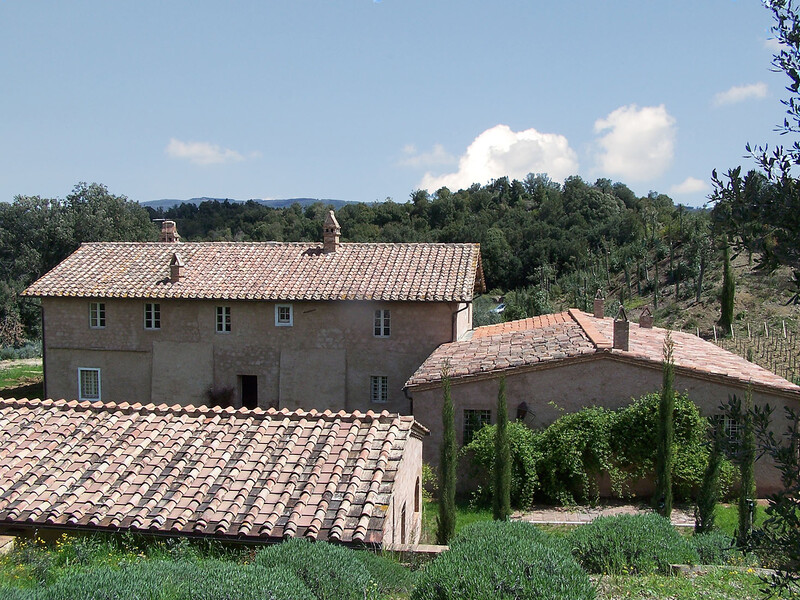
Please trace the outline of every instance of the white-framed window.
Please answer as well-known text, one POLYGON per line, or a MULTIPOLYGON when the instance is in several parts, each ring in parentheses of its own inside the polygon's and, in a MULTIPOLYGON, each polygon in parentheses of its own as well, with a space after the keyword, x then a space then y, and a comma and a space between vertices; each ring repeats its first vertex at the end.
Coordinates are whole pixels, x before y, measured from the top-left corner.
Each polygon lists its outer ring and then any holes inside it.
POLYGON ((100 369, 96 368, 78 368, 78 392, 79 400, 90 400, 95 401, 101 399, 101 382, 100 369))
POLYGON ((723 418, 722 424, 725 437, 728 443, 731 447, 735 448, 740 444, 742 435, 742 428, 741 423, 736 420, 731 418, 726 414, 723 418))
POLYGON ((231 306, 216 306, 216 333, 231 333, 231 306))
POLYGON ((293 326, 293 306, 290 304, 279 304, 275 306, 275 326, 293 326))
POLYGON ((491 410, 475 409, 464 409, 463 414, 464 419, 463 426, 463 444, 466 445, 470 443, 475 435, 483 426, 491 424, 491 410))
POLYGON ((144 328, 147 330, 157 330, 161 328, 160 313, 160 303, 145 303, 144 308, 144 328))
POLYGON ((388 376, 370 376, 370 399, 372 403, 384 403, 388 402, 388 376))
POLYGON ((101 302, 89 302, 89 327, 95 329, 105 328, 106 324, 106 320, 105 303, 101 302))
POLYGON ((390 337, 390 309, 380 309, 374 311, 374 337, 390 337))

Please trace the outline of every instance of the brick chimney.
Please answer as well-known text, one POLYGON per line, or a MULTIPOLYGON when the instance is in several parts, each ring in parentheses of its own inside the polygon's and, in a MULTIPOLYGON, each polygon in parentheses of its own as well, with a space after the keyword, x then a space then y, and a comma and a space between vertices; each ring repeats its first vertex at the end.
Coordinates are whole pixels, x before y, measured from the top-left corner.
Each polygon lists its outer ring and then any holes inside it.
POLYGON ((339 240, 341 229, 339 224, 335 217, 333 210, 330 210, 324 222, 323 229, 323 252, 326 253, 337 252, 340 243, 339 240))
POLYGON ((629 343, 630 325, 624 307, 621 305, 618 313, 614 320, 613 327, 613 348, 625 351, 629 351, 629 343))
POLYGON ((600 319, 604 318, 604 298, 602 292, 598 287, 594 300, 594 317, 600 319))
POLYGON ((170 262, 170 280, 173 284, 179 281, 184 277, 184 263, 181 258, 177 253, 174 253, 170 262))
POLYGON ((160 242, 171 243, 180 242, 180 235, 178 234, 175 222, 170 220, 163 221, 159 239, 160 242))
POLYGON ((640 315, 639 320, 639 325, 641 328, 645 328, 649 329, 653 327, 654 319, 653 315, 649 306, 645 306, 640 315))

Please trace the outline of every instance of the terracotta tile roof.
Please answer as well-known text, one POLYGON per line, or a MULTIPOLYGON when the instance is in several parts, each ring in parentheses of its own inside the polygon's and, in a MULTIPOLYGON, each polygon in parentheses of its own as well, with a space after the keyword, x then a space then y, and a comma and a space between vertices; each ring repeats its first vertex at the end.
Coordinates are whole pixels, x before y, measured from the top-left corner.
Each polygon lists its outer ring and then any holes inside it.
POLYGON ((447 365, 451 379, 507 370, 594 352, 597 348, 575 320, 571 318, 568 312, 476 328, 471 339, 442 344, 432 353, 407 382, 406 387, 440 381, 442 369, 447 365))
POLYGON ((342 243, 336 252, 322 253, 322 244, 265 242, 261 243, 136 243, 100 242, 85 244, 22 293, 29 296, 169 298, 193 298, 251 300, 370 300, 403 301, 470 301, 476 289, 482 292, 483 278, 479 244, 408 244, 342 243), (170 282, 170 264, 175 253, 185 264, 182 279, 170 282))
POLYGON ((122 530, 191 535, 209 535, 225 539, 262 540, 297 536, 346 542, 380 543, 388 503, 400 460, 410 436, 426 433, 412 418, 384 413, 322 413, 155 406, 79 402, 0 399, 0 524, 122 530))
MULTIPOLYGON (((452 379, 462 378, 549 363, 585 355, 608 355, 660 365, 663 359, 663 345, 667 330, 660 328, 642 328, 636 323, 630 323, 629 351, 612 349, 613 318, 599 319, 590 314, 573 309, 566 312, 476 328, 471 339, 444 344, 435 350, 406 383, 406 388, 440 382, 443 367, 447 364, 452 379)), ((726 377, 742 382, 800 395, 800 387, 769 371, 692 334, 672 331, 671 336, 674 343, 674 360, 676 367, 688 373, 726 377)))

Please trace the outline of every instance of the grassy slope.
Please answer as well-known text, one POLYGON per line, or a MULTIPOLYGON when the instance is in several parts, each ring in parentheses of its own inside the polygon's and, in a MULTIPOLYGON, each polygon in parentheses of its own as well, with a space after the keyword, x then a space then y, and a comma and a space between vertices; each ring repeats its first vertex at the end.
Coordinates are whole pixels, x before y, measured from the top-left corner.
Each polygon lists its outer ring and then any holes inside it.
POLYGON ((13 398, 41 398, 43 394, 43 376, 41 360, 34 362, 30 360, 22 361, 3 361, 0 365, 0 397, 13 398))

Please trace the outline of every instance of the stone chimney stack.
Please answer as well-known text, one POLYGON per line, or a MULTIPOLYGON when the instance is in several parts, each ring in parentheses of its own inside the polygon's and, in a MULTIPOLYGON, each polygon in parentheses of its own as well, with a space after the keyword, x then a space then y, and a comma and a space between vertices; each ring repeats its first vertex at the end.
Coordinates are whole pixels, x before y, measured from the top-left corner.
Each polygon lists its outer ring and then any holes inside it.
POLYGON ((180 257, 177 253, 173 253, 173 255, 170 264, 170 280, 173 284, 179 281, 184 277, 184 263, 180 257))
POLYGON ((600 319, 604 318, 604 298, 602 293, 599 287, 594 299, 594 317, 600 319))
POLYGON ((327 254, 338 250, 340 242, 339 241, 341 230, 340 226, 334 215, 334 211, 330 210, 325 220, 323 227, 323 252, 327 254))
POLYGON ((613 327, 613 348, 625 351, 629 351, 629 343, 630 325, 624 307, 620 306, 619 312, 614 320, 613 327))
POLYGON ((159 239, 160 242, 171 243, 180 242, 180 235, 178 234, 175 222, 170 220, 163 221, 159 239))
POLYGON ((640 328, 645 328, 649 329, 653 327, 654 319, 653 315, 649 306, 645 306, 640 315, 639 322, 640 328))

